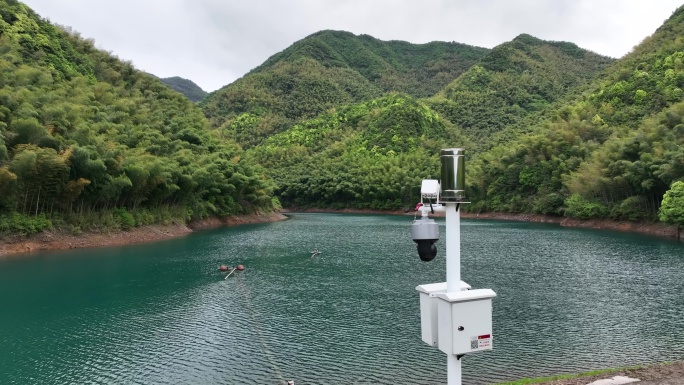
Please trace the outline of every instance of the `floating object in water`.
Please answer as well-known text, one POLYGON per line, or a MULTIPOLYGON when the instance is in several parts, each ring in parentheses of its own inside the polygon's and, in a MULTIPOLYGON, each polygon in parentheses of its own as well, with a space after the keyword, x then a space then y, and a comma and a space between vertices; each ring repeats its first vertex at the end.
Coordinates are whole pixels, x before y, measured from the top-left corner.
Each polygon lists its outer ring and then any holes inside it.
POLYGON ((228 271, 229 268, 225 265, 221 265, 219 268, 220 271, 228 271))
POLYGON ((236 269, 239 271, 241 271, 245 270, 245 268, 242 264, 238 264, 240 265, 237 265, 236 269))
POLYGON ((224 279, 225 280, 237 270, 237 267, 236 267, 232 269, 229 274, 228 273, 224 279))
POLYGON ((310 252, 312 254, 311 257, 314 257, 322 253, 317 249, 315 249, 310 252))

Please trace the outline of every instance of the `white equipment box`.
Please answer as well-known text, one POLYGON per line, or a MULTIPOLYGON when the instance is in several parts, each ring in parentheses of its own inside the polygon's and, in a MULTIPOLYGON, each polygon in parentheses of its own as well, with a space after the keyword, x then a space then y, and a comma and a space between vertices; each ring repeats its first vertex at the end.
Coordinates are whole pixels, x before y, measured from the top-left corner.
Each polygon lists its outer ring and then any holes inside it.
MULTIPOLYGON (((415 290, 419 291, 421 322, 421 339, 427 344, 431 346, 438 346, 438 322, 437 307, 438 303, 437 294, 446 293, 447 287, 447 282, 427 284, 417 286, 415 290)), ((472 289, 470 285, 463 281, 460 281, 460 289, 463 291, 472 289)))
POLYGON ((437 344, 439 349, 447 354, 460 355, 480 351, 491 350, 493 346, 492 325, 492 299, 497 295, 492 289, 477 289, 465 291, 436 294, 437 302, 437 344))

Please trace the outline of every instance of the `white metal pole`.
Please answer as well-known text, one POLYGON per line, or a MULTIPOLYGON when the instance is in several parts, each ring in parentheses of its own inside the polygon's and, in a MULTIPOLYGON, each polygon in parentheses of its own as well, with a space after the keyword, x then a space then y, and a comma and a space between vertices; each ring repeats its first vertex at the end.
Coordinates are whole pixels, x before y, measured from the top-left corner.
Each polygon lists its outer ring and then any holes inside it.
POLYGON ((446 203, 446 224, 445 228, 446 238, 446 268, 447 292, 456 292, 460 291, 460 283, 461 279, 460 268, 460 212, 456 210, 457 203, 446 203))
POLYGON ((456 355, 448 354, 447 357, 447 385, 461 385, 462 381, 462 373, 461 360, 458 359, 456 355))
MULTIPOLYGON (((446 268, 447 292, 456 292, 460 291, 460 284, 461 280, 460 273, 460 211, 457 211, 457 203, 446 203, 446 224, 445 228, 446 248, 446 268)), ((461 385, 462 373, 461 366, 461 362, 456 355, 451 354, 447 354, 447 375, 448 385, 461 385)))

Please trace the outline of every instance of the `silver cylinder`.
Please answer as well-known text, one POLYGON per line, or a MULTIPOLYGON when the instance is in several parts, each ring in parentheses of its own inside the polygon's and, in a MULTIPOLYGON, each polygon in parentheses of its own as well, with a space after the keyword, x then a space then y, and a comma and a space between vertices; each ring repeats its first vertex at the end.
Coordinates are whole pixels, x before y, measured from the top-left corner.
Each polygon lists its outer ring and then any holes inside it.
POLYGON ((441 186, 440 201, 445 202, 460 202, 465 201, 465 150, 462 148, 451 148, 440 150, 441 170, 441 186))

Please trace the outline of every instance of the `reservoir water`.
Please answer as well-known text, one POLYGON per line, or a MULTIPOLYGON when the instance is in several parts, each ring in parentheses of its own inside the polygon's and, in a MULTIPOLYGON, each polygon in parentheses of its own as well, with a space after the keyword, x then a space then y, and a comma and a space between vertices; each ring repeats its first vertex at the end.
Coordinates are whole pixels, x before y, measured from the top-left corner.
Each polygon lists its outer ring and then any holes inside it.
MULTIPOLYGON (((439 255, 432 263, 420 262, 409 234, 412 217, 360 215, 294 214, 285 222, 217 229, 152 244, 17 256, 0 260, 0 384, 282 384, 291 379, 298 384, 446 384, 446 355, 421 342, 417 285, 445 280, 444 239, 438 241, 439 255), (247 269, 224 280, 217 266, 243 264, 247 269), (323 253, 312 258, 309 251, 316 248, 323 253)), ((639 235, 516 222, 462 220, 462 278, 475 288, 492 288, 498 295, 493 302, 494 351, 465 356, 463 360, 464 384, 483 384, 523 378, 684 359, 684 243, 639 235)))

